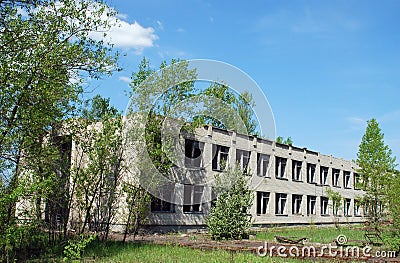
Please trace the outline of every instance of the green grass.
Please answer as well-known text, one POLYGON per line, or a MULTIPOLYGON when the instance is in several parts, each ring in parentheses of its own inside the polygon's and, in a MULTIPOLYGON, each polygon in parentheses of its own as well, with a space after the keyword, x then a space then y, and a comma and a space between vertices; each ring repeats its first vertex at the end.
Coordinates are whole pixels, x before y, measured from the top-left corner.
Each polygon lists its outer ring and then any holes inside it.
POLYGON ((265 257, 261 257, 251 253, 234 253, 222 250, 206 250, 194 249, 170 245, 161 245, 149 244, 133 243, 123 244, 119 242, 112 242, 105 245, 95 245, 89 248, 85 254, 85 258, 94 260, 97 262, 161 262, 165 263, 174 262, 188 262, 192 263, 223 262, 312 262, 293 259, 286 259, 265 257))
MULTIPOLYGON (((263 263, 267 262, 270 263, 274 262, 278 263, 289 262, 295 263, 304 262, 312 262, 314 261, 295 259, 288 259, 275 257, 271 258, 267 256, 261 257, 252 253, 229 252, 224 250, 206 250, 194 249, 172 245, 163 245, 135 243, 109 242, 105 244, 101 243, 92 243, 86 250, 82 262, 132 262, 136 263, 145 262, 155 263, 159 262, 166 263, 184 262, 197 263, 201 263, 248 262, 263 263)), ((48 255, 39 259, 27 261, 29 262, 64 262, 61 255, 48 255)), ((81 262, 79 261, 71 261, 74 262, 81 262)))
MULTIPOLYGON (((95 241, 89 245, 85 251, 84 258, 84 262, 161 262, 165 263, 174 262, 187 262, 194 263, 199 262, 203 263, 212 262, 313 262, 306 260, 272 257, 261 257, 253 253, 244 252, 240 253, 235 253, 223 250, 206 250, 194 249, 172 245, 161 245, 142 243, 133 243, 109 242, 105 244, 95 241)), ((364 240, 363 232, 359 226, 343 226, 339 229, 332 227, 320 227, 312 225, 305 227, 280 227, 263 229, 263 231, 257 233, 256 239, 264 241, 273 241, 275 235, 286 236, 290 236, 307 237, 310 242, 323 243, 329 243, 333 240, 340 234, 345 235, 350 240, 364 240)), ((62 262, 62 255, 58 254, 56 255, 49 255, 36 262, 62 262)))
POLYGON ((281 228, 283 227, 269 228, 256 234, 256 239, 258 240, 273 241, 275 235, 282 236, 286 236, 307 237, 309 242, 318 243, 330 243, 335 240, 338 235, 345 235, 348 240, 364 240, 364 232, 358 224, 354 226, 342 226, 338 229, 334 227, 321 227, 317 226, 297 227, 291 227, 281 228))

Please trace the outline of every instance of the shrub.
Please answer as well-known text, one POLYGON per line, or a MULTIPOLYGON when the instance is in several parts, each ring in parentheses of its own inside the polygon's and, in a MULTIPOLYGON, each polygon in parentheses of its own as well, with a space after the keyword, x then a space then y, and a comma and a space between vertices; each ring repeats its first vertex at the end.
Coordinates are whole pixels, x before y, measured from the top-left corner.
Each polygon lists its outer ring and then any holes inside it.
POLYGON ((212 238, 217 240, 226 239, 239 239, 248 238, 248 231, 251 225, 251 216, 248 211, 252 204, 253 195, 248 185, 248 181, 245 174, 241 170, 240 168, 229 168, 228 171, 222 173, 215 176, 215 184, 214 189, 217 195, 215 202, 206 221, 207 226, 212 238))

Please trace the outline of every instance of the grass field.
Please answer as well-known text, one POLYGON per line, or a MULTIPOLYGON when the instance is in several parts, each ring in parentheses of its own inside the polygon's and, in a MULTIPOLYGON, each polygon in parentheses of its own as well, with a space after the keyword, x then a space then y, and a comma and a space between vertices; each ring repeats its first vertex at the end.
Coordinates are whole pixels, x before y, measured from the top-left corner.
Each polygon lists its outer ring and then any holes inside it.
MULTIPOLYGON (((304 260, 273 257, 261 257, 251 253, 235 253, 222 250, 203 250, 177 246, 172 244, 166 245, 161 245, 142 243, 135 243, 109 242, 105 244, 94 241, 85 251, 84 256, 84 262, 186 262, 194 263, 199 262, 205 263, 210 262, 313 262, 310 260, 304 260)), ((255 238, 258 240, 271 241, 274 239, 274 235, 289 236, 307 237, 310 242, 325 243, 329 243, 336 238, 339 234, 346 235, 349 240, 354 239, 359 240, 363 239, 363 232, 359 226, 344 226, 340 228, 308 226, 309 227, 288 227, 284 228, 280 227, 264 229, 258 232, 255 238)), ((50 255, 46 258, 44 257, 39 260, 34 260, 30 262, 62 262, 62 255, 50 255)))
POLYGON ((104 245, 96 245, 91 247, 85 254, 85 258, 94 260, 97 262, 163 262, 167 263, 178 262, 188 262, 193 263, 200 262, 204 263, 211 262, 312 262, 310 261, 306 261, 276 258, 262 257, 249 253, 233 253, 221 250, 198 250, 170 245, 141 244, 137 243, 124 244, 115 242, 104 245))

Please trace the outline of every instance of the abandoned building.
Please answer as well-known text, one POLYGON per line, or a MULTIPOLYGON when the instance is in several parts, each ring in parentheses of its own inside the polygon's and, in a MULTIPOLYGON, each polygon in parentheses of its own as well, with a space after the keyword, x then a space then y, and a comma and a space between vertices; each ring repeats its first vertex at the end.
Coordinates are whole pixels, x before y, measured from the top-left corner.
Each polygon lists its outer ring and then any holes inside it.
MULTIPOLYGON (((211 207, 214 196, 211 182, 216 173, 223 173, 230 165, 238 165, 247 174, 254 197, 253 204, 250 210, 254 226, 261 226, 285 224, 285 225, 308 224, 356 223, 364 221, 364 212, 360 204, 357 200, 364 192, 357 187, 360 177, 356 172, 357 167, 354 162, 290 145, 282 144, 255 136, 240 134, 234 131, 220 129, 212 126, 205 126, 196 129, 193 134, 179 135, 178 144, 183 158, 180 162, 180 167, 173 167, 171 175, 175 176, 167 190, 160 189, 164 198, 154 198, 149 207, 149 214, 147 226, 154 229, 174 229, 201 228, 205 227, 206 217, 211 207), (327 189, 331 189, 340 194, 342 198, 341 205, 334 207, 327 194, 327 189)), ((126 199, 121 197, 117 219, 113 224, 113 231, 124 231, 124 221, 126 210, 126 199)), ((73 141, 61 144, 64 155, 69 155, 69 166, 74 166, 74 156, 78 155, 79 150, 77 144, 73 141)), ((69 222, 79 220, 80 216, 71 211, 69 222)), ((30 203, 28 199, 21 202, 30 203)))
MULTIPOLYGON (((246 135, 209 126, 197 129, 194 135, 181 138, 185 156, 184 166, 188 169, 201 172, 210 180, 215 173, 219 173, 226 169, 227 164, 237 164, 251 177, 251 187, 254 192, 254 200, 251 213, 255 225, 288 224, 331 224, 336 220, 343 223, 354 223, 363 221, 363 214, 362 207, 357 200, 364 193, 356 187, 360 178, 356 171, 356 166, 354 162, 326 155, 303 148, 278 143, 268 140, 246 135), (341 206, 335 207, 327 196, 327 188, 339 193, 343 199, 341 206)), ((187 227, 204 225, 206 216, 211 206, 211 202, 201 202, 201 200, 212 200, 212 188, 198 184, 191 184, 191 180, 187 178, 176 184, 174 190, 168 192, 170 201, 176 198, 183 198, 183 205, 177 205, 172 202, 157 200, 152 202, 149 226, 187 227)))

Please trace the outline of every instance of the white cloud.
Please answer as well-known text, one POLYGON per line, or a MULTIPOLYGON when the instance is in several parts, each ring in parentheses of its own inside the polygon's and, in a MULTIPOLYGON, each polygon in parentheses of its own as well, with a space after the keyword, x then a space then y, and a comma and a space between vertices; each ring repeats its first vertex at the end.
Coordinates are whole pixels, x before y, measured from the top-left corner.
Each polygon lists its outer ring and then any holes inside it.
POLYGON ((125 76, 119 76, 119 80, 123 81, 124 82, 129 84, 130 82, 131 84, 131 79, 129 77, 125 76))
MULTIPOLYGON (((125 21, 128 15, 122 14, 116 14, 112 16, 107 16, 104 12, 101 18, 105 21, 108 21, 110 25, 110 29, 101 28, 97 31, 90 33, 90 37, 96 40, 104 40, 104 41, 114 45, 114 47, 126 49, 135 49, 136 53, 140 54, 144 48, 154 47, 154 41, 158 39, 158 37, 155 33, 154 28, 150 27, 145 27, 141 25, 136 21, 132 23, 125 21)), ((114 10, 110 8, 110 12, 114 12, 114 10)), ((93 7, 92 6, 93 10, 97 7, 93 7)), ((89 9, 88 12, 92 12, 89 9)))
POLYGON ((182 28, 178 28, 177 27, 176 32, 181 33, 185 32, 186 31, 182 28))
POLYGON ((350 124, 355 125, 364 125, 366 124, 366 120, 363 119, 359 117, 348 117, 347 120, 350 124))
POLYGON ((364 130, 366 126, 367 121, 364 119, 359 117, 353 116, 351 117, 347 117, 346 120, 349 126, 348 129, 349 132, 360 131, 364 130))

